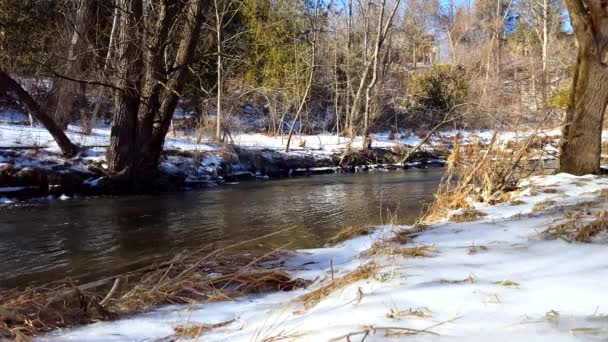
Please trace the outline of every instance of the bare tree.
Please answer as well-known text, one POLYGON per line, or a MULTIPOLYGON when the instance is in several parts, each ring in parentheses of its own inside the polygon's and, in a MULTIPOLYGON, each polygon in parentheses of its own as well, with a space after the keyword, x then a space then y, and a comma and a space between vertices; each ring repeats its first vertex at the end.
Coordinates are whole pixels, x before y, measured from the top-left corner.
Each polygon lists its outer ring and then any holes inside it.
POLYGON ((65 157, 71 157, 75 156, 77 152, 77 148, 70 140, 59 126, 55 122, 52 118, 43 111, 40 106, 24 88, 16 81, 5 72, 0 69, 0 92, 12 95, 17 101, 21 102, 29 114, 37 120, 41 122, 55 140, 65 157))
POLYGON ((311 35, 310 41, 311 47, 309 69, 309 75, 304 93, 301 98, 298 108, 289 132, 285 148, 285 152, 289 152, 291 140, 295 129, 296 123, 301 116, 302 112, 307 101, 312 88, 314 78, 316 69, 316 60, 317 36, 319 27, 317 25, 317 16, 318 12, 319 0, 317 0, 314 6, 313 13, 309 16, 311 35))
POLYGON ((118 0, 122 13, 119 20, 116 52, 117 60, 116 85, 119 89, 115 93, 115 111, 109 147, 106 153, 110 173, 119 176, 124 176, 131 182, 144 182, 151 179, 156 175, 158 162, 171 121, 173 114, 185 85, 188 69, 198 42, 203 20, 203 10, 209 3, 205 0, 190 0, 183 6, 179 6, 175 1, 167 0, 147 4, 146 10, 152 15, 143 16, 143 0, 118 0))
MULTIPOLYGON (((374 87, 377 80, 377 73, 379 54, 389 29, 392 25, 393 19, 401 2, 398 0, 386 19, 385 14, 386 0, 382 0, 379 8, 377 22, 376 39, 374 43, 374 50, 372 55, 368 56, 366 53, 364 70, 360 79, 358 88, 351 105, 351 120, 356 117, 360 110, 360 105, 361 99, 364 89, 366 90, 366 94, 374 87), (372 74, 372 79, 368 81, 370 74, 372 74)), ((367 100, 366 102, 364 112, 363 125, 364 127, 363 132, 366 137, 369 133, 369 110, 367 100)))
MULTIPOLYGON (((72 23, 70 43, 66 60, 63 64, 61 72, 62 74, 71 78, 80 77, 84 71, 83 64, 84 57, 89 49, 88 38, 89 33, 92 29, 90 22, 94 7, 92 0, 72 0, 68 2, 75 7, 75 14, 73 19, 66 21, 72 23)), ((78 117, 79 108, 86 102, 86 82, 77 83, 64 79, 59 79, 58 84, 58 88, 57 105, 53 115, 56 122, 62 127, 66 128, 71 119, 78 117)))

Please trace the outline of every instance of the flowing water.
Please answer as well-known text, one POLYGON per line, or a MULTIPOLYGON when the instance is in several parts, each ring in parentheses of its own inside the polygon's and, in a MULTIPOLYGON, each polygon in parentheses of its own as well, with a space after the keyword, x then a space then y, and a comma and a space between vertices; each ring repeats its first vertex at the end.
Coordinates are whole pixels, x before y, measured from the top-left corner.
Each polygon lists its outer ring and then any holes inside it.
POLYGON ((391 221, 401 224, 411 224, 420 213, 423 205, 431 200, 443 172, 441 169, 412 169, 404 171, 315 176, 268 181, 248 182, 222 186, 214 189, 155 196, 145 196, 72 199, 65 201, 48 201, 0 208, 0 288, 18 286, 67 278, 92 278, 145 263, 168 258, 186 249, 205 248, 211 250, 278 231, 286 230, 257 242, 267 247, 284 246, 289 249, 321 247, 340 229, 346 226, 375 225, 391 221))

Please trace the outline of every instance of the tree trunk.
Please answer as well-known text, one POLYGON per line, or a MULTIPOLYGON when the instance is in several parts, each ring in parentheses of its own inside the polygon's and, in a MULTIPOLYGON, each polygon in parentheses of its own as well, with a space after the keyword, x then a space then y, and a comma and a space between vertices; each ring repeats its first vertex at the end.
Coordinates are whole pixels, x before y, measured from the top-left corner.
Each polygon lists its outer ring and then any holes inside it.
POLYGON ((191 62, 195 52, 199 39, 204 18, 203 14, 209 5, 209 1, 205 0, 190 0, 187 6, 185 16, 186 17, 179 36, 179 43, 173 67, 174 71, 169 78, 161 96, 162 100, 158 113, 160 122, 153 127, 152 139, 144 146, 139 148, 147 151, 146 155, 141 155, 138 164, 138 171, 147 172, 156 172, 160 156, 164 143, 176 106, 185 86, 188 74, 188 66, 191 62))
POLYGON ((222 37, 223 19, 224 13, 222 12, 220 16, 219 4, 219 0, 214 1, 216 24, 216 33, 217 71, 217 86, 216 109, 216 140, 221 143, 221 133, 222 111, 222 89, 223 85, 222 78, 223 63, 222 58, 222 37))
POLYGON ((576 71, 574 76, 570 102, 562 132, 562 139, 560 149, 560 171, 580 175, 599 172, 601 155, 601 137, 604 113, 608 104, 608 67, 606 60, 608 53, 608 17, 605 16, 604 3, 599 1, 586 2, 582 0, 566 0, 571 22, 579 45, 576 71))
MULTIPOLYGON (((90 29, 89 23, 92 12, 92 0, 75 0, 77 8, 71 40, 66 66, 63 72, 66 76, 73 77, 80 75, 83 71, 82 55, 87 49, 87 33, 90 29)), ((57 124, 66 129, 70 121, 79 117, 80 107, 86 104, 86 83, 75 84, 70 80, 59 80, 57 104, 54 114, 54 118, 57 124)))
POLYGON ((542 97, 543 110, 547 111, 547 69, 548 49, 549 33, 548 29, 548 25, 549 7, 548 0, 543 0, 542 9, 543 14, 542 15, 543 28, 542 41, 542 81, 541 79, 542 90, 541 99, 542 97))
POLYGON ((301 100, 289 132, 286 145, 285 152, 289 152, 291 140, 293 135, 295 126, 296 126, 296 122, 300 117, 309 95, 312 87, 312 83, 314 79, 315 70, 315 66, 316 44, 315 46, 316 33, 313 33, 313 39, 311 57, 311 68, 306 88, 305 92, 301 100))
POLYGON ((69 139, 60 127, 55 123, 53 119, 44 112, 42 110, 39 105, 23 87, 6 73, 0 70, 0 92, 11 94, 20 102, 21 102, 30 115, 42 123, 45 128, 47 129, 58 145, 65 157, 72 158, 77 152, 77 148, 69 139))
POLYGON ((150 17, 155 17, 156 21, 149 25, 149 29, 150 33, 146 36, 145 49, 143 55, 144 75, 141 94, 142 102, 138 110, 137 140, 138 154, 143 155, 150 153, 147 149, 149 143, 153 138, 153 126, 160 121, 159 112, 162 98, 161 97, 165 90, 163 85, 167 83, 167 77, 165 69, 164 57, 169 38, 170 30, 175 23, 175 19, 177 15, 177 5, 171 0, 163 0, 157 5, 155 13, 151 13, 150 17))
POLYGON ((601 152, 601 136, 603 124, 604 113, 608 103, 608 67, 600 63, 596 56, 589 52, 590 47, 580 45, 570 102, 562 134, 560 164, 560 171, 578 175, 599 173, 601 152))
MULTIPOLYGON (((119 8, 115 7, 113 15, 112 27, 111 28, 108 45, 108 50, 105 57, 102 71, 102 75, 105 74, 110 64, 112 53, 114 46, 114 42, 116 30, 117 25, 120 14, 119 8)), ((88 123, 85 127, 85 134, 90 135, 92 132, 92 130, 96 124, 99 112, 101 108, 103 98, 106 92, 104 87, 100 87, 98 90, 94 108, 88 123)))
POLYGON ((140 103, 141 78, 142 70, 141 42, 142 28, 142 0, 118 0, 118 6, 124 11, 119 19, 116 56, 117 54, 116 86, 121 90, 116 90, 114 95, 115 109, 110 139, 110 144, 106 152, 106 157, 110 173, 117 174, 121 173, 129 176, 135 156, 137 128, 137 115, 140 103))

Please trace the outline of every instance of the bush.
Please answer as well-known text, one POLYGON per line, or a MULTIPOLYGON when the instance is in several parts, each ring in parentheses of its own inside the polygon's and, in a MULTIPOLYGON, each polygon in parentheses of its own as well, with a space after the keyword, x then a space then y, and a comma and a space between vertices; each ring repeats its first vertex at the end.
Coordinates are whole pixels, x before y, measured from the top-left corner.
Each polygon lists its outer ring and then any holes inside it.
POLYGON ((409 106, 409 112, 412 122, 422 126, 430 127, 435 125, 441 121, 445 114, 452 110, 456 106, 460 105, 466 102, 468 96, 470 80, 464 67, 445 64, 435 64, 427 72, 413 76, 406 84, 407 90, 410 97, 409 106))
POLYGON ((549 102, 550 106, 555 109, 559 109, 565 111, 568 107, 570 100, 570 95, 572 87, 572 82, 568 82, 556 90, 555 91, 549 102))

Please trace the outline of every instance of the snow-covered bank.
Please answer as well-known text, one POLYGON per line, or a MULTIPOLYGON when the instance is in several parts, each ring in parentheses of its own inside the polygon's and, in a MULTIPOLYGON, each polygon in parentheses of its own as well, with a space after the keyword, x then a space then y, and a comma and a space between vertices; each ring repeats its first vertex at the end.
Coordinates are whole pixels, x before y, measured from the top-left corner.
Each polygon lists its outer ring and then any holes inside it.
MULTIPOLYGON (((388 133, 375 135, 371 150, 360 151, 362 137, 348 139, 329 134, 314 136, 301 136, 294 139, 290 152, 284 152, 286 141, 285 137, 270 137, 260 134, 244 134, 235 136, 231 145, 225 146, 198 140, 192 133, 177 132, 176 136, 167 137, 159 167, 164 180, 159 182, 160 192, 214 186, 225 181, 231 182, 246 179, 261 179, 322 173, 352 172, 382 168, 428 167, 442 165, 443 161, 433 154, 435 147, 446 151, 445 142, 438 138, 413 158, 412 163, 404 164, 400 161, 411 146, 419 142, 421 138, 408 134, 393 140, 388 139, 388 133)), ((83 134, 80 126, 68 126, 67 134, 73 142, 80 146, 81 152, 74 158, 66 159, 61 156, 57 144, 43 127, 33 127, 11 123, 2 123, 0 127, 0 196, 12 199, 67 195, 99 195, 120 193, 104 181, 105 157, 105 148, 109 143, 110 127, 101 123, 88 135, 83 134), (10 192, 1 190, 20 186, 28 191, 10 192)), ((446 137, 452 137, 458 132, 446 132, 446 137)))
POLYGON ((566 239, 548 239, 542 232, 575 216, 581 222, 593 222, 597 212, 608 206, 605 200, 608 178, 560 174, 533 178, 521 183, 521 188, 512 194, 511 201, 494 206, 478 205, 477 209, 486 215, 480 221, 436 224, 420 234, 410 227, 385 226, 370 235, 356 238, 333 247, 302 251, 285 263, 292 276, 315 280, 308 288, 295 291, 244 297, 232 302, 209 303, 194 307, 164 307, 149 313, 113 322, 99 323, 46 336, 40 341, 132 341, 155 340, 176 334, 175 327, 199 325, 204 341, 338 341, 381 340, 415 334, 415 340, 494 341, 571 341, 604 340, 608 335, 608 299, 602 285, 608 277, 608 269, 605 264, 607 235, 603 232, 593 238, 593 244, 573 243, 566 239), (368 250, 396 234, 413 236, 414 240, 402 245, 390 245, 373 254, 368 250), (366 278, 341 281, 360 267, 372 263, 378 266, 366 278), (301 297, 333 284, 332 290, 305 304, 301 297), (411 258, 410 248, 421 248, 425 257, 411 258))

